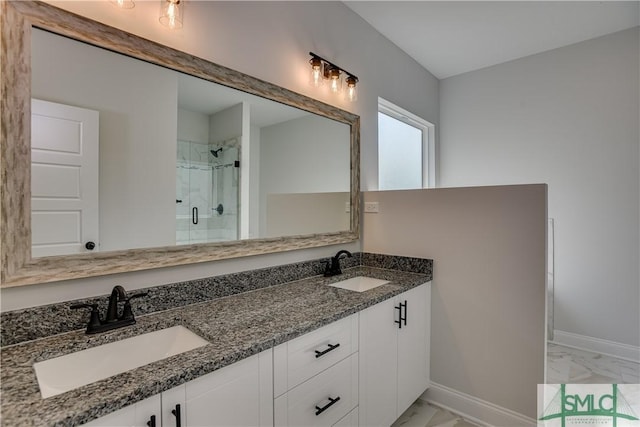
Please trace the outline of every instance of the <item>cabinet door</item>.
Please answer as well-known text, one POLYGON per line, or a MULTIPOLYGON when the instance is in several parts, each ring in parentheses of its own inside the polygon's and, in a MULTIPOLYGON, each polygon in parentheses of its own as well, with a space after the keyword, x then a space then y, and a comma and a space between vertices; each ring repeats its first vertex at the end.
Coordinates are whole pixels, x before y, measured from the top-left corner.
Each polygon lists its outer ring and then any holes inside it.
POLYGON ((151 421, 151 417, 155 415, 155 427, 161 427, 161 399, 159 394, 139 402, 128 406, 103 417, 92 421, 83 425, 89 427, 152 427, 151 421))
MULTIPOLYGON (((272 351, 268 350, 258 355, 253 356, 192 381, 185 384, 185 422, 184 426, 260 426, 273 425, 273 410, 272 351)), ((168 427, 165 422, 164 427, 168 427)))
POLYGON ((429 386, 429 351, 428 347, 430 326, 430 284, 424 284, 399 295, 399 301, 406 304, 405 312, 406 322, 398 331, 398 377, 397 414, 398 418, 429 386))
POLYGON ((186 424, 186 417, 185 413, 186 407, 185 402, 185 386, 184 384, 168 390, 162 393, 162 427, 184 427, 186 424))
POLYGON ((397 332, 398 326, 395 322, 398 318, 397 299, 393 298, 366 309, 360 312, 360 324, 359 345, 360 361, 359 412, 360 424, 364 426, 389 426, 397 419, 397 332))

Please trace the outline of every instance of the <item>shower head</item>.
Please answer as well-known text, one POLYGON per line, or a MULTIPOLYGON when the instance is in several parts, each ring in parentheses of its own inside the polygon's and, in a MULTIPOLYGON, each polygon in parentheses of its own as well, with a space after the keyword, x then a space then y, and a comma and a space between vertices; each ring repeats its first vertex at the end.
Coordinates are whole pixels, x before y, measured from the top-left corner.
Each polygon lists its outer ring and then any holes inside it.
POLYGON ((222 148, 220 148, 216 150, 210 150, 211 154, 215 157, 217 158, 219 157, 218 154, 219 153, 224 149, 222 148))

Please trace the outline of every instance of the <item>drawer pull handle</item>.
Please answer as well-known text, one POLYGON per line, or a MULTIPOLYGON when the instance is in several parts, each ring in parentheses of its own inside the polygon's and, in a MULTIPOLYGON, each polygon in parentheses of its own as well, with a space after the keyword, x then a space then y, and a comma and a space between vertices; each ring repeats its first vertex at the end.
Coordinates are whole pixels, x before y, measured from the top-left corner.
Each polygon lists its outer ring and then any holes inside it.
POLYGON ((315 357, 318 358, 322 356, 339 347, 341 345, 338 343, 333 345, 332 344, 328 344, 328 348, 323 351, 315 350, 315 357))
POLYGON ((156 417, 157 416, 153 415, 149 418, 151 419, 145 424, 150 427, 156 427, 156 417))
POLYGON ((340 398, 338 395, 335 399, 329 398, 328 397, 329 403, 323 407, 318 407, 317 405, 315 406, 316 410, 315 416, 316 415, 317 416, 329 408, 340 400, 340 398))

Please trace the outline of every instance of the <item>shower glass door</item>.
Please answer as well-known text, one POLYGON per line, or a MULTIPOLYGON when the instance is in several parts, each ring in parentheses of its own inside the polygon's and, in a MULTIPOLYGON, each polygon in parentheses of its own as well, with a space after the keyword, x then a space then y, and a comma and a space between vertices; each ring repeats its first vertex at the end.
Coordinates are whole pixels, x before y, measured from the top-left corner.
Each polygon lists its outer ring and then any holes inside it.
POLYGON ((176 244, 189 244, 237 240, 238 236, 238 151, 237 147, 179 140, 177 144, 176 181, 176 244))

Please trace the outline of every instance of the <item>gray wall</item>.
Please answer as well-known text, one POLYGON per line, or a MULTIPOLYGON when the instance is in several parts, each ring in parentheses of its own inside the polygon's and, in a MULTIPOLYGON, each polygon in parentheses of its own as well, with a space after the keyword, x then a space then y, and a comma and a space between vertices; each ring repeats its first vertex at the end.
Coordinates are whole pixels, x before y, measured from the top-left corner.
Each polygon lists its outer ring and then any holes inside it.
MULTIPOLYGON (((81 15, 87 16, 155 41, 165 44, 348 110, 361 116, 362 161, 362 189, 377 187, 377 97, 381 96, 434 123, 438 124, 438 80, 344 5, 339 2, 186 2, 184 29, 170 32, 158 24, 158 2, 136 2, 136 7, 129 11, 119 10, 108 2, 97 1, 77 2, 56 1, 51 3, 81 15), (351 103, 309 86, 309 50, 322 55, 360 77, 358 102, 351 103)), ((130 289, 316 258, 334 254, 338 248, 327 247, 157 270, 1 290, 1 309, 6 310, 89 296, 106 294, 116 282, 130 289)), ((359 250, 361 244, 357 243, 342 246, 351 250, 359 250)))
POLYGON ((549 217, 555 219, 555 329, 572 333, 636 346, 640 345, 639 244, 639 34, 636 28, 443 80, 441 86, 440 182, 442 186, 487 185, 544 182, 549 186, 549 217))
POLYGON ((34 31, 32 45, 32 97, 45 100, 99 111, 99 225, 100 229, 99 250, 105 251, 173 245, 175 241, 175 202, 166 195, 175 193, 175 137, 177 130, 177 84, 176 75, 162 68, 138 61, 42 31, 34 31))
MULTIPOLYGON (((452 389, 531 418, 536 417, 536 385, 544 382, 545 350, 546 208, 546 185, 541 185, 510 186, 371 192, 364 193, 364 201, 379 201, 379 214, 364 214, 363 235, 363 251, 434 259, 434 273, 431 308, 431 381, 436 383, 427 394, 443 405, 449 406, 447 390, 452 389)), ((469 414, 495 425, 490 412, 469 414)), ((518 419, 507 425, 521 425, 518 419)), ((455 406, 457 410, 465 412, 462 406, 455 406)))

